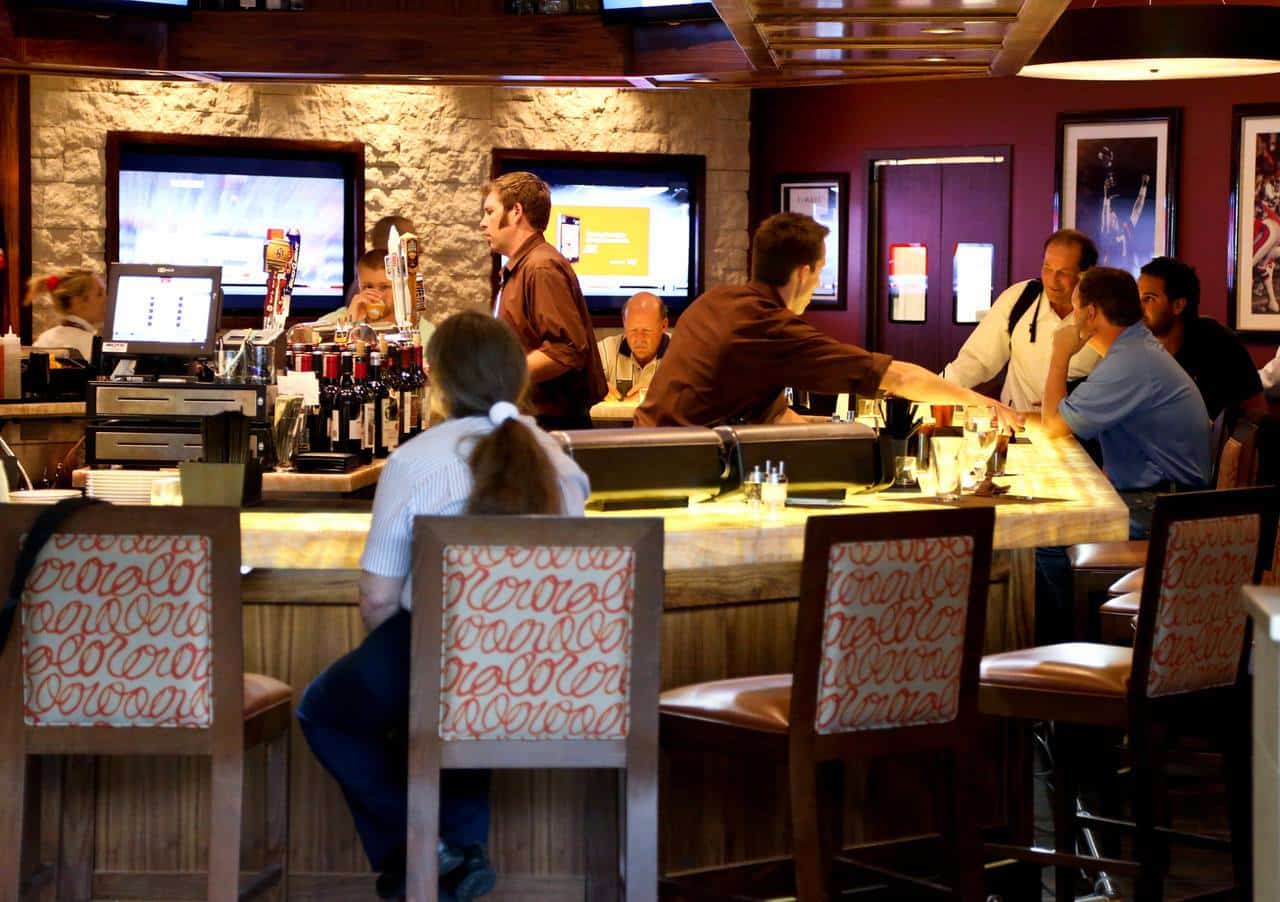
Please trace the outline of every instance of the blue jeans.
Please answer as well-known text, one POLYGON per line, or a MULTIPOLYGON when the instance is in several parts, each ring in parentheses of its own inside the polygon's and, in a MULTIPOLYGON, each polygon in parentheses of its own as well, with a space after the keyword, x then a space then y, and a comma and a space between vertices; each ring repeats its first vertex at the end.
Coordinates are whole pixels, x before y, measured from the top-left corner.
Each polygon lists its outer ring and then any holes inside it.
MULTIPOLYGON (((1035 554, 1036 577, 1035 582, 1035 645, 1045 645, 1085 638, 1074 636, 1073 611, 1073 582, 1071 569, 1064 546, 1036 547, 1035 554)), ((1153 506, 1156 491, 1121 492, 1121 497, 1130 509, 1130 540, 1149 539, 1153 506)))
MULTIPOLYGON (((301 729, 314 755, 341 786, 372 868, 381 872, 403 866, 407 826, 407 768, 411 617, 402 609, 369 634, 361 645, 331 665, 307 687, 296 710, 301 729)), ((452 770, 441 772, 440 837, 457 848, 486 841, 489 827, 488 770, 452 770)))

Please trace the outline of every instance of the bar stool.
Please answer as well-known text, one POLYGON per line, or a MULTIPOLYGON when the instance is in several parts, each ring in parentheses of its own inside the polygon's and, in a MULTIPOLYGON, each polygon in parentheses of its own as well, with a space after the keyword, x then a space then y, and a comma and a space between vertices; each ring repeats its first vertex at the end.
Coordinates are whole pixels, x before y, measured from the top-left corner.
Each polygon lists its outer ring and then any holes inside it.
MULTIPOLYGON (((1259 443, 1265 416, 1242 420, 1224 444, 1219 462, 1218 489, 1256 485, 1262 450, 1259 443)), ((1099 608, 1099 635, 1102 641, 1126 644, 1132 643, 1132 623, 1137 614, 1145 570, 1145 566, 1141 566, 1116 579, 1107 589, 1110 599, 1099 608)), ((1274 570, 1274 566, 1267 566, 1269 572, 1274 570)))
MULTIPOLYGON (((60 862, 82 854, 85 859, 49 866, 39 861, 39 799, 30 764, 33 756, 177 755, 210 757, 212 773, 207 899, 225 902, 276 887, 280 898, 287 898, 288 752, 292 692, 288 685, 266 676, 242 673, 239 511, 222 508, 150 508, 142 526, 117 507, 103 505, 77 511, 41 548, 21 599, 21 618, 0 657, 0 793, 14 815, 0 818, 0 899, 15 900, 52 878, 58 900, 91 898, 93 806, 84 804, 89 824, 79 826, 79 849, 59 849, 60 862), (240 892, 241 823, 244 749, 261 744, 267 747, 266 869, 240 892)), ((0 507, 0 586, 10 585, 20 541, 29 533, 39 511, 23 504, 0 507)))
POLYGON ((608 519, 495 516, 491 517, 420 517, 415 520, 413 650, 409 721, 408 900, 427 902, 436 899, 440 770, 450 768, 593 768, 614 770, 623 813, 621 819, 596 818, 586 835, 589 897, 651 902, 657 898, 657 842, 659 635, 663 596, 663 522, 656 519, 608 519))
POLYGON ((1076 870, 1104 871, 1135 877, 1135 902, 1162 900, 1168 840, 1181 836, 1168 829, 1167 801, 1162 788, 1163 764, 1170 737, 1183 732, 1224 737, 1236 886, 1248 893, 1249 817, 1249 724, 1244 651, 1248 642, 1247 620, 1237 601, 1239 586, 1260 575, 1275 540, 1280 490, 1269 487, 1160 496, 1156 501, 1148 569, 1153 577, 1144 584, 1133 649, 1094 643, 1066 643, 986 656, 982 661, 981 713, 1056 724, 1054 794, 1055 851, 988 845, 989 853, 1056 866, 1058 901, 1073 899, 1076 870), (1082 735, 1090 726, 1126 730, 1130 741, 1134 786, 1134 823, 1076 814, 1078 768, 1098 754, 1082 735), (1076 831, 1081 825, 1133 828, 1137 842, 1134 862, 1072 854, 1076 831))
MULTIPOLYGON (((1141 590, 1140 577, 1131 576, 1134 571, 1141 572, 1146 563, 1148 544, 1146 539, 1096 543, 1083 543, 1067 547, 1067 555, 1072 571, 1072 578, 1076 639, 1087 639, 1097 635, 1093 629, 1093 597, 1105 593, 1113 596, 1141 590)), ((1217 463, 1216 489, 1226 489, 1250 486, 1256 483, 1257 467, 1256 450, 1259 431, 1259 418, 1242 417, 1229 438, 1222 444, 1217 463)))
MULTIPOLYGON (((875 877, 901 889, 932 891, 953 899, 983 900, 983 863, 971 781, 977 770, 976 678, 983 637, 986 583, 990 565, 994 512, 993 508, 809 518, 806 526, 793 673, 698 683, 662 693, 661 735, 664 748, 705 750, 766 757, 788 764, 795 889, 801 902, 834 898, 833 861, 842 849, 840 804, 844 761, 930 751, 941 753, 950 788, 942 828, 950 854, 944 870, 951 887, 874 868, 875 877)), ((664 879, 664 887, 689 898, 703 898, 710 883, 719 898, 752 898, 749 866, 726 868, 728 878, 742 876, 748 888, 731 891, 726 875, 706 871, 664 879)))

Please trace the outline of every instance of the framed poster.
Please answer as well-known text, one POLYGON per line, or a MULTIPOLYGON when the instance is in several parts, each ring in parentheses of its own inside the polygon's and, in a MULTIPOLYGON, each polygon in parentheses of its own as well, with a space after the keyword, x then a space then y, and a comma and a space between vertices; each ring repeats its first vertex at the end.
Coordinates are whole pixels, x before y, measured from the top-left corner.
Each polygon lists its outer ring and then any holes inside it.
POLYGON ((1061 114, 1058 118, 1057 174, 1055 192, 1055 228, 1075 228, 1091 237, 1099 250, 1099 264, 1126 270, 1136 278, 1142 265, 1157 256, 1174 255, 1175 217, 1180 109, 1160 109, 1061 114))
POLYGON ((804 213, 829 229, 826 239, 826 258, 820 281, 810 304, 810 309, 831 310, 846 310, 845 282, 847 269, 847 215, 848 173, 785 175, 777 178, 778 211, 804 213))
POLYGON ((1234 106, 1234 144, 1231 204, 1232 228, 1229 240, 1229 265, 1228 320, 1231 327, 1255 341, 1280 342, 1280 287, 1277 283, 1280 267, 1280 104, 1234 106))

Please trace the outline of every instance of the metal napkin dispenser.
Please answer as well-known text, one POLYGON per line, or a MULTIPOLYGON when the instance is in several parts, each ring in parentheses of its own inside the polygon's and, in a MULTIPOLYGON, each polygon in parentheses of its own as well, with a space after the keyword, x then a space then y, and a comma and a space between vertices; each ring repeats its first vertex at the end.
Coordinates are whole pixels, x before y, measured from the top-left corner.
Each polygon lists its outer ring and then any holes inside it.
POLYGON ((875 429, 859 423, 824 423, 809 425, 756 425, 722 426, 715 429, 727 450, 728 460, 723 488, 726 495, 740 490, 744 474, 749 474, 757 465, 763 472, 766 461, 784 462, 791 494, 813 496, 842 496, 847 489, 856 492, 874 491, 892 482, 892 461, 875 429))
POLYGON ((578 430, 552 432, 566 453, 573 458, 589 477, 591 486, 588 506, 597 509, 635 509, 680 506, 712 497, 719 492, 724 468, 724 451, 720 437, 710 429, 695 427, 578 430))

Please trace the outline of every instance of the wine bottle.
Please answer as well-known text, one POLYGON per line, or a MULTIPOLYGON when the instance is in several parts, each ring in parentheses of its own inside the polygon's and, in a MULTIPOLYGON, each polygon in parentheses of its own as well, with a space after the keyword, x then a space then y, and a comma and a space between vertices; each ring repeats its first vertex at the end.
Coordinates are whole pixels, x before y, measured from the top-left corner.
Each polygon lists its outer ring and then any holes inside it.
POLYGON ((319 405, 312 433, 312 450, 321 451, 336 450, 334 443, 337 434, 335 402, 338 385, 338 372, 339 360, 337 354, 322 354, 322 374, 319 391, 319 405))
POLYGON ((336 437, 334 450, 359 454, 363 435, 362 417, 363 407, 361 394, 355 386, 353 374, 353 353, 344 350, 341 354, 341 375, 335 398, 336 437))
POLYGON ((387 441, 386 432, 387 385, 382 381, 381 353, 372 351, 369 358, 369 374, 366 384, 365 428, 368 442, 376 458, 385 458, 391 451, 387 441))

